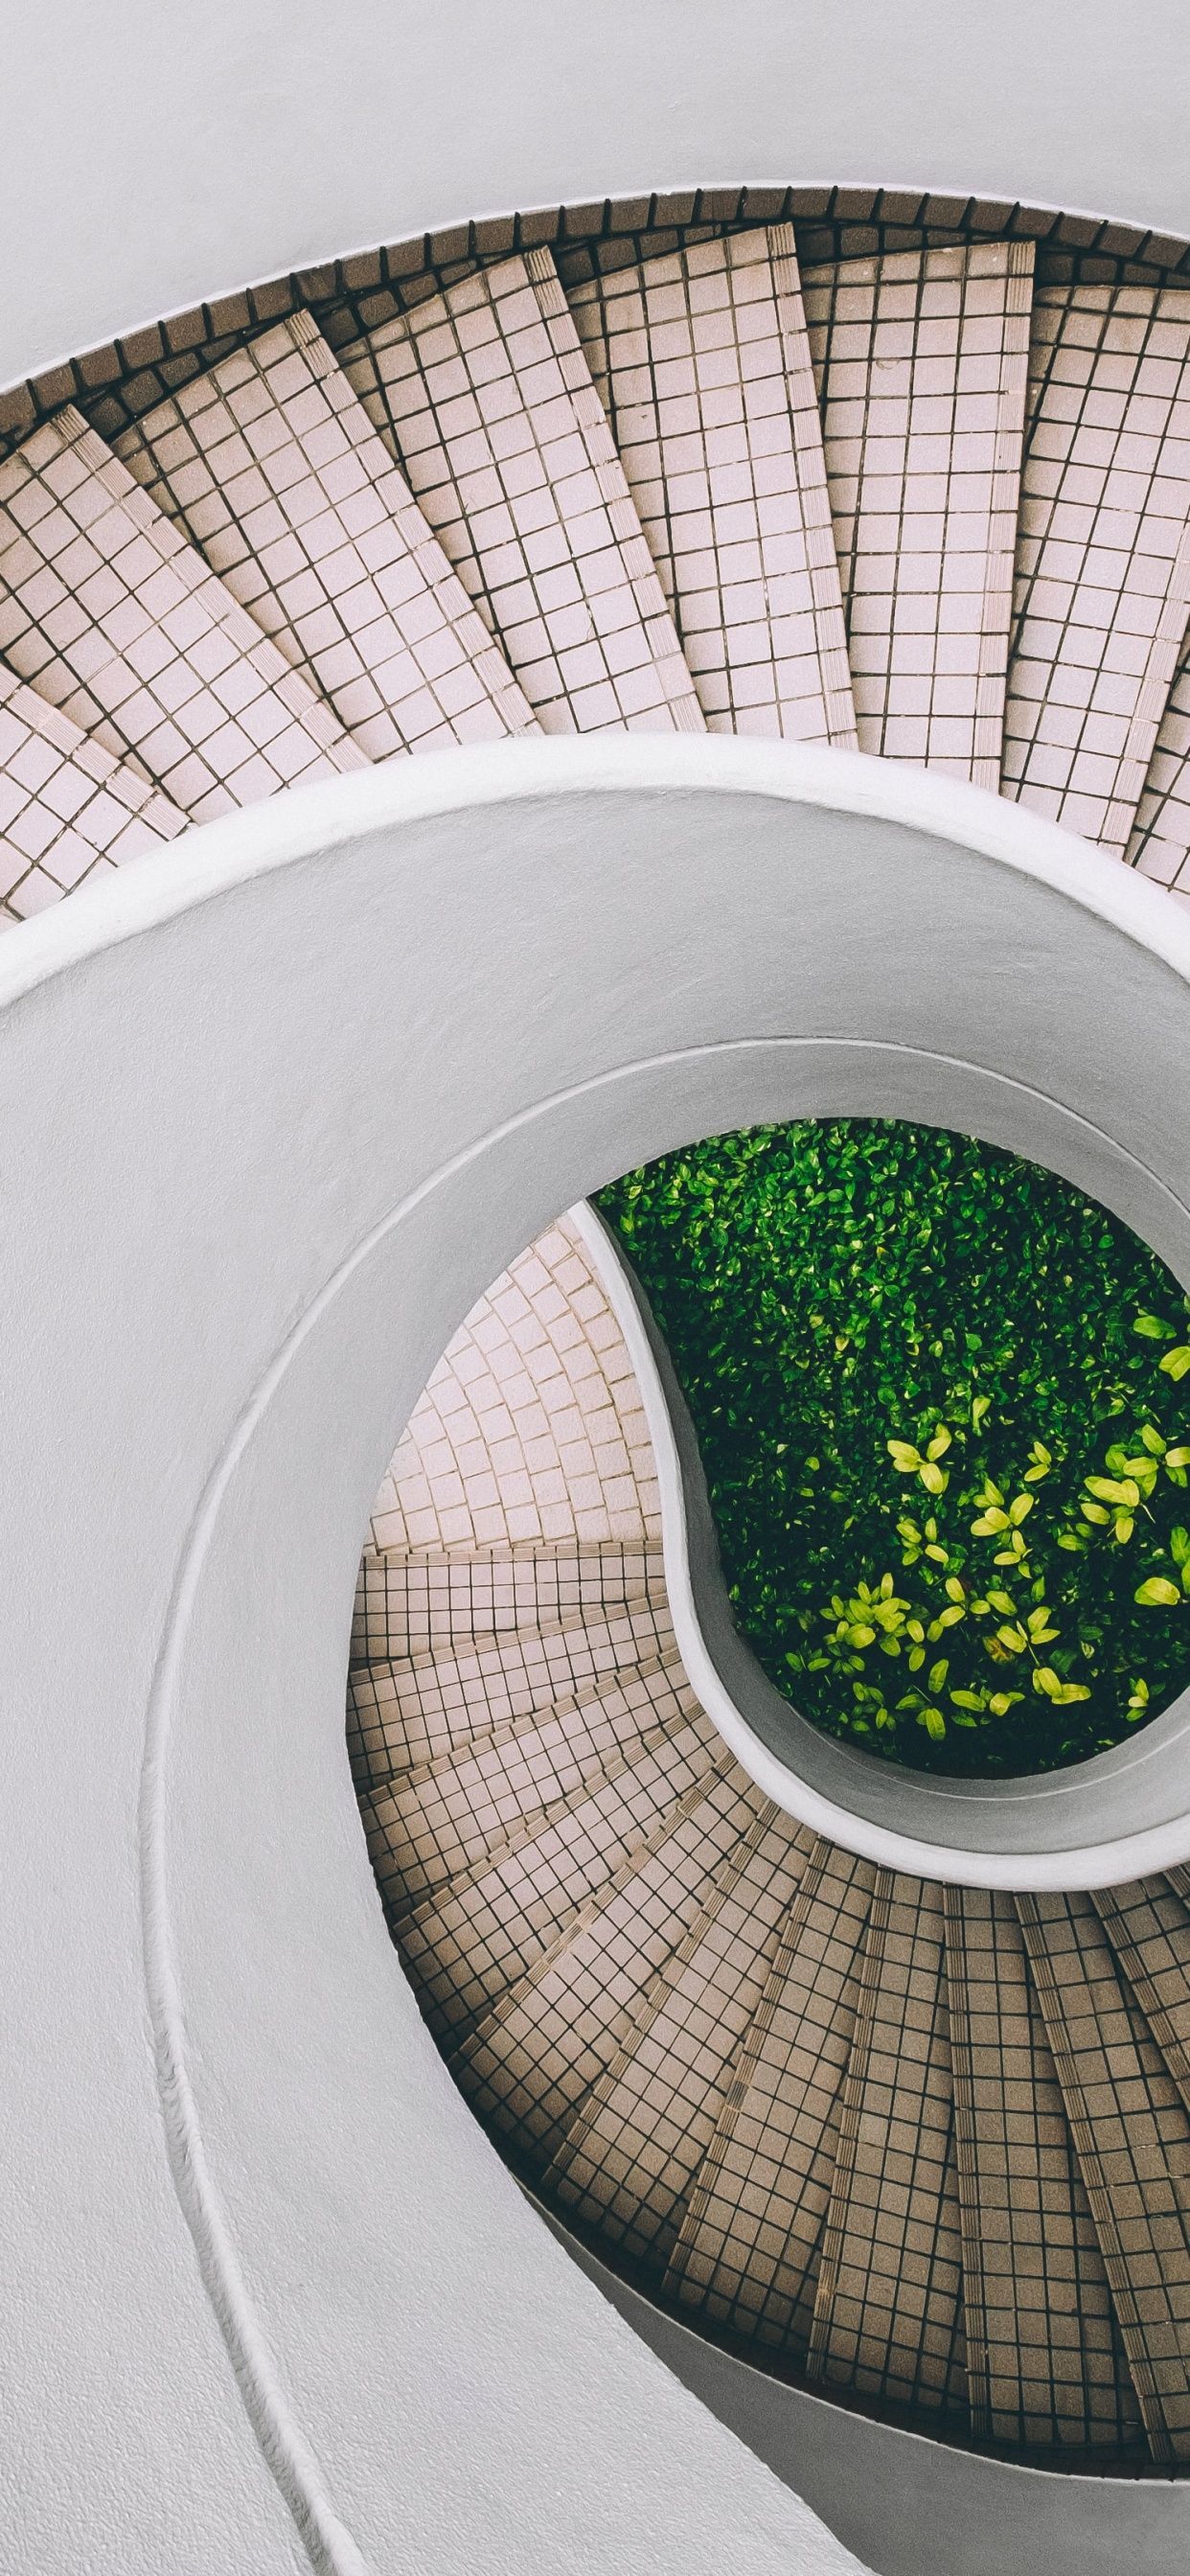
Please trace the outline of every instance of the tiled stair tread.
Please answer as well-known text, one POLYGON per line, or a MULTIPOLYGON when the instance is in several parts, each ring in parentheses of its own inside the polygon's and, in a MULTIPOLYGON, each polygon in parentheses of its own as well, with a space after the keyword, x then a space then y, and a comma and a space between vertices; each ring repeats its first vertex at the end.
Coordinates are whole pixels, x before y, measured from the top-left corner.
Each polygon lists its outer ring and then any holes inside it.
POLYGON ((814 2279, 836 2155, 842 2082, 849 2059, 859 1986, 859 1967, 875 1874, 870 1862, 820 1843, 807 1868, 782 1931, 762 1996, 743 2042, 713 2139, 693 2184, 664 2285, 684 2315, 701 2313, 727 2333, 742 2331, 763 2348, 805 2355, 812 2320, 814 2279))
POLYGON ((967 2387, 962 2321, 962 2241, 954 2144, 951 2069, 943 1977, 944 1914, 940 1887, 881 1871, 873 1897, 864 1946, 855 2036, 842 2092, 839 2143, 823 2235, 807 2364, 810 2376, 907 2409, 967 2414, 967 2387))
POLYGON ((479 1630, 468 1644, 393 1662, 356 1665, 349 1675, 349 1748, 361 1778, 372 1783, 464 1745, 490 1727, 548 1707, 602 1677, 674 1650, 669 1612, 637 1600, 489 1635, 479 1630))
POLYGON ((1103 1922, 1114 1956, 1141 2008, 1167 2067, 1190 2111, 1190 1909, 1176 1890, 1159 1879, 1096 1891, 1093 1900, 1103 1922))
POLYGON ((822 404, 826 464, 847 621, 860 750, 938 768, 994 790, 999 784, 1028 353, 1034 245, 1022 241, 903 253, 809 268, 802 274, 805 309, 822 404))
POLYGON ((365 755, 377 761, 399 752, 537 730, 528 704, 312 318, 301 311, 255 338, 138 419, 116 442, 115 452, 162 509, 182 522, 212 568, 287 658, 331 704, 365 755))
POLYGON ((1190 2119, 1147 2028, 1120 1982, 1101 1920, 1089 1896, 1041 1894, 1017 1898, 1022 1929, 1082 2175, 1097 2228, 1117 2319, 1154 2459, 1172 2462, 1190 2458, 1190 2119))
POLYGON ((630 1758, 609 1766, 601 1780, 537 1822, 536 1830, 421 1905, 400 1927, 400 1949, 421 1990, 428 2018, 446 2026, 473 2014, 540 1956, 573 1906, 608 1884, 621 1863, 642 1847, 691 1786, 718 1766, 718 1748, 703 1717, 691 1709, 680 1723, 653 1728, 630 1758))
POLYGON ((632 2029, 645 1991, 655 1983, 706 1912, 707 1889, 738 1868, 739 1846, 750 1831, 759 1836, 772 1813, 746 1776, 733 1764, 688 1805, 663 1843, 569 1939, 547 1968, 531 1974, 468 2038, 451 2062, 476 2111, 539 2161, 547 2156, 632 2029))
POLYGON ((1035 295, 1027 430, 1001 790, 1122 856, 1128 848, 1190 618, 1190 291, 1175 289, 1046 286, 1035 295))
POLYGON ((660 1548, 609 1544, 600 1548, 581 1546, 521 1554, 512 1552, 428 1554, 424 1557, 364 1556, 357 1592, 352 1644, 352 1663, 388 1662, 427 1652, 436 1642, 467 1644, 478 1634, 538 1626, 544 1621, 616 1605, 665 1601, 660 1548))
POLYGON ((1175 677, 1161 721, 1125 856, 1128 863, 1152 880, 1173 891, 1181 902, 1190 902, 1190 646, 1184 645, 1179 657, 1175 677))
POLYGON ((614 439, 710 729, 856 747, 855 715, 819 415, 791 226, 782 224, 702 243, 596 276, 570 293, 571 307, 593 378, 608 408, 614 439))
POLYGON ((93 876, 176 837, 186 826, 186 817, 129 762, 119 759, 0 665, 0 923, 28 918, 93 876))
POLYGON ((485 1737, 402 1778, 370 1788, 360 1807, 370 1839, 383 1852, 385 1872, 399 1875, 403 1905, 411 1909, 432 1892, 454 1882, 487 1858, 528 1838, 541 1818, 596 1784, 614 1764, 631 1757, 657 1723, 682 1723, 682 1674, 675 1661, 608 1677, 569 1701, 497 1727, 485 1737))
POLYGON ((560 2143, 545 2180, 559 2206, 657 2278, 662 2274, 680 2227, 687 2194, 714 2135, 737 2051, 754 2017, 786 1917, 806 1866, 811 1837, 776 1815, 747 1844, 740 1867, 728 1871, 693 1934, 647 1996, 640 2020, 560 2143))
POLYGON ((323 705, 76 410, 68 406, 0 464, 0 652, 19 675, 113 755, 133 758, 189 819, 203 820, 291 785, 367 764, 330 709, 323 705))
POLYGON ((659 1853, 663 1861, 672 1839, 681 1833, 688 1817, 709 1802, 731 1793, 738 1773, 727 1747, 708 1745, 706 1762, 693 1770, 685 1791, 669 1804, 659 1808, 646 1834, 628 1845, 607 1877, 601 1878, 595 1890, 572 1889, 569 1902, 555 1914, 548 1939, 536 1946, 531 1958, 509 1973, 508 1982, 474 1996, 469 2010, 454 2009, 449 2027, 439 2032, 439 2046, 450 2062, 465 2058, 472 2045, 497 2032, 502 2021, 524 2009, 538 1986, 551 1988, 555 1969, 564 1968, 565 1956, 637 1880, 652 1869, 659 1853))
POLYGON ((375 425, 390 436, 420 506, 472 597, 483 604, 526 696, 546 731, 703 730, 703 715, 550 254, 538 249, 483 270, 339 350, 339 363, 375 425))
POLYGON ((978 2437, 1032 2450, 1139 2447, 1142 2437, 1141 2415, 1120 2352, 1106 2272, 1012 1898, 998 1892, 945 1888, 947 1990, 963 2239, 966 2350, 972 2427, 978 2437))

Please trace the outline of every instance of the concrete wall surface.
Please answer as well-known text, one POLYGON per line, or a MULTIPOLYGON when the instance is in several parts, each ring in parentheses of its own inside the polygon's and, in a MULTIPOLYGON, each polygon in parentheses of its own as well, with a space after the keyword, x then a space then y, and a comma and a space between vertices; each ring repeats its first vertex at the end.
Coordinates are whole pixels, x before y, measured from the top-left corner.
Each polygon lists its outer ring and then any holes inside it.
MULTIPOLYGON (((998 799, 881 762, 724 740, 602 738, 401 762, 233 816, 40 919, 0 948, 0 1542, 7 1753, 0 1816, 0 2006, 6 2021, 4 2292, 17 2364, 0 2467, 6 2565, 24 2576, 186 2576, 299 2564, 297 2532, 331 2576, 397 2568, 682 2576, 841 2576, 860 2562, 667 2373, 553 2244, 464 2110, 419 2021, 386 1936, 347 1771, 342 1705, 355 1570, 372 1496, 410 1406, 475 1295, 554 1214, 618 1170, 693 1134, 830 1100, 843 1048, 921 1046, 1013 1073, 1013 1015, 971 1014, 964 942, 1001 990, 1052 975, 1078 1047, 1054 1058, 1054 1082, 1086 1085, 1141 1160, 1157 1159, 1170 1122, 1159 1010, 1145 1054, 1146 1088, 1101 1075, 1100 1029, 1078 998, 1083 934, 1176 989, 1184 931, 1161 892, 998 799)), ((1166 1254, 1184 1247, 1184 1212, 1171 1207, 1166 1254)))
POLYGON ((613 0, 576 14, 524 0, 496 10, 471 0, 341 0, 334 9, 299 0, 206 0, 203 8, 153 7, 145 0, 96 0, 70 18, 7 4, 0 224, 4 269, 0 385, 167 314, 295 268, 492 212, 708 184, 844 183, 947 192, 1082 211, 1181 236, 1190 231, 1190 175, 1183 143, 1190 109, 1190 52, 1180 0, 1003 0, 991 11, 970 0, 834 0, 613 0))

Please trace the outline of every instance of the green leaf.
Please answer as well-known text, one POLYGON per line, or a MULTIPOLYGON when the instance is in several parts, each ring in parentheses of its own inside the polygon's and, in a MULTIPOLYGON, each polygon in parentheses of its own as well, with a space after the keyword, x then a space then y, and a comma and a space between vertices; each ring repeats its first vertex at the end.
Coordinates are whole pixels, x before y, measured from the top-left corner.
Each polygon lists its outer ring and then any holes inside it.
POLYGON ((918 1471, 921 1481, 928 1492, 934 1495, 940 1495, 946 1490, 949 1480, 949 1473, 931 1461, 921 1465, 918 1471))
POLYGON ((1154 1458, 1160 1459, 1165 1455, 1167 1443, 1153 1424, 1146 1424, 1141 1427, 1140 1437, 1143 1445, 1154 1458))
POLYGON ((1166 1338, 1168 1328, 1155 1316, 1150 1313, 1141 1313, 1134 1318, 1133 1331, 1147 1339, 1162 1340, 1166 1338))
POLYGON ((1190 1344, 1178 1346, 1165 1354, 1159 1364, 1161 1371, 1169 1375, 1175 1383, 1180 1382, 1190 1371, 1190 1344))
POLYGON ((888 1439, 886 1446, 898 1473, 916 1473, 921 1463, 919 1452, 910 1444, 897 1439, 888 1439))
POLYGON ((1178 1587, 1166 1578, 1155 1576, 1147 1579, 1135 1590, 1134 1600, 1142 1606, 1178 1606, 1181 1595, 1178 1587))
POLYGON ((919 1723, 923 1724, 932 1739, 938 1741, 944 1739, 946 1732, 946 1721, 941 1711, 931 1705, 926 1705, 919 1714, 919 1723))

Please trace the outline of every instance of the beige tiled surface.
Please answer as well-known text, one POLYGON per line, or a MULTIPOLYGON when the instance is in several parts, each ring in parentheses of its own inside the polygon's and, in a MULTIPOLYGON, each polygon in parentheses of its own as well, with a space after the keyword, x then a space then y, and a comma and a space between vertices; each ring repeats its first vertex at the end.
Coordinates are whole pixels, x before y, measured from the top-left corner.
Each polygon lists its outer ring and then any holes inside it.
POLYGON ((0 652, 19 675, 111 753, 132 758, 190 819, 203 820, 291 785, 363 765, 363 756, 181 535, 74 409, 67 408, 0 464, 0 652))
POLYGON ((836 2151, 842 2077, 848 2061, 858 1995, 859 1960, 875 1874, 869 1863, 820 1841, 815 1846, 786 1918, 709 2147, 688 2199, 664 2285, 683 2315, 701 2313, 727 2335, 804 2356, 810 2329, 815 2271, 836 2151))
POLYGON ((1104 2262, 1069 2128, 1013 1898, 999 1892, 946 1888, 947 1995, 953 2068, 963 2242, 966 2344, 972 2425, 977 2434, 1032 2449, 1118 2446, 1139 2436, 1139 2414, 1119 2348, 1104 2262))
POLYGON ((1184 1897, 1168 1879, 1157 1879, 1096 1891, 1093 1900, 1100 1915, 1113 1952, 1159 2046, 1166 2065, 1190 2110, 1190 1910, 1184 1897))
POLYGON ((702 729, 702 715, 640 523, 549 252, 535 249, 480 272, 341 349, 340 363, 374 423, 391 436, 416 498, 469 593, 482 605, 538 718, 547 731, 702 729))
POLYGON ((359 1778, 371 1784, 462 1746, 492 1727, 545 1709, 596 1682, 674 1652, 674 1637, 667 1610, 643 1602, 616 1606, 589 1603, 580 1616, 574 1611, 563 1621, 551 1610, 543 1624, 491 1635, 480 1630, 454 1651, 447 1644, 404 1661, 355 1663, 349 1677, 348 1742, 359 1778))
POLYGON ((1128 847, 1190 615, 1190 290, 1079 286, 1041 289, 1036 295, 1014 611, 1016 621, 1007 700, 1002 791, 1122 855, 1128 847))
POLYGON ((791 227, 781 224, 711 241, 594 276, 571 291, 570 304, 594 381, 605 401, 625 474, 675 619, 709 729, 856 747, 855 717, 818 409, 791 227))
POLYGON ((471 1643, 488 1635, 509 1637, 518 1629, 570 1623, 590 1609, 602 1614, 611 1606, 646 1608, 663 1597, 661 1549, 609 1543, 586 1548, 565 1542, 517 1551, 416 1551, 405 1556, 365 1554, 361 1564, 352 1635, 352 1663, 386 1663, 471 1643))
POLYGON ((227 588, 336 712, 368 758, 536 730, 527 703, 315 323, 303 312, 268 330, 139 419, 116 441, 116 452, 162 510, 179 519, 227 588))
POLYGON ((185 827, 185 817, 132 767, 83 734, 69 719, 0 665, 0 921, 24 919, 60 899, 93 874, 105 874, 139 852, 173 840, 185 827))
POLYGON ((1164 887, 1172 889, 1179 901, 1190 904, 1190 647, 1183 645, 1169 698, 1162 717, 1126 852, 1127 863, 1164 887))
POLYGON ((433 1374, 395 1456, 372 1515, 373 1544, 379 1548, 659 1540, 660 1524, 654 1463, 638 1387, 622 1337, 580 1244, 563 1220, 520 1257, 473 1309, 433 1374))
POLYGON ((382 1854, 383 1882, 392 1910, 412 1909, 426 1896, 463 1877, 484 1858, 531 1835, 546 1816, 596 1785, 608 1772, 633 1759, 657 1724, 682 1719, 681 1674, 674 1657, 669 1664, 648 1663, 588 1686, 584 1691, 519 1719, 499 1721, 469 1743, 370 1787, 362 1808, 373 1852, 382 1854))
POLYGON ((950 2052, 942 1971, 944 1924, 941 1888, 902 1876, 880 1873, 867 1922, 855 2038, 843 2088, 838 2152, 823 2235, 808 2359, 810 2375, 905 2408, 966 2413, 967 2389, 962 2323, 962 2242, 954 2143, 950 2052))
POLYGON ((860 749, 941 769, 994 790, 999 782, 1032 286, 1033 244, 1020 242, 896 254, 808 269, 802 277, 810 343, 821 391, 827 471, 848 627, 860 749))
POLYGON ((755 1827, 764 1802, 725 1751, 724 1772, 688 1804, 663 1843, 631 1872, 593 1917, 582 1919, 561 1950, 526 1978, 467 2041, 454 2067, 478 2115, 489 2121, 537 2171, 549 2158, 577 2110, 633 2031, 644 1999, 704 1913, 708 1886, 733 1867, 741 1840, 755 1827))
POLYGON ((805 1864, 808 1839, 789 1819, 765 1811, 708 1887, 706 1903, 686 1939, 646 1994, 630 2036, 581 2109, 544 2180, 563 2214, 598 2234, 655 2279, 663 2272, 679 2229, 687 2194, 714 2135, 738 2053, 762 1996, 768 1968, 805 1864))
POLYGON ((1078 2158, 1099 2236, 1118 2323, 1154 2458, 1173 2462, 1190 2459, 1190 2120, 1142 2017, 1120 1983, 1101 1920, 1090 1896, 1041 1894, 1018 1897, 1018 1911, 1078 2158))
POLYGON ((424 1903, 402 1926, 399 1943, 432 2026, 447 2030, 477 2016, 545 1950, 556 1936, 600 1892, 609 1892, 618 1870, 665 1829, 681 1799, 720 1769, 722 1746, 684 1686, 630 1753, 608 1761, 602 1778, 560 1809, 549 1809, 534 1828, 511 1838, 508 1848, 424 1903))

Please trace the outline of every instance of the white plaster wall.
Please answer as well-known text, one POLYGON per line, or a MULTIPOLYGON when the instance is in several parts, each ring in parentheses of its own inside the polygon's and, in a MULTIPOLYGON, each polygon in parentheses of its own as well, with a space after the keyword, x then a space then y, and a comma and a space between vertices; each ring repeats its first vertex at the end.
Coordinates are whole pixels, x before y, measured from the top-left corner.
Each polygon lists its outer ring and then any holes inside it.
POLYGON ((1161 893, 1027 814, 949 782, 842 755, 679 738, 503 747, 385 768, 234 816, 36 922, 0 949, 0 1540, 7 1750, 0 1816, 0 1992, 8 2018, 3 2275, 15 2364, 4 2453, 6 2562, 23 2576, 172 2576, 296 2564, 289 2498, 324 2576, 375 2576, 394 2567, 662 2576, 842 2576, 857 2564, 816 2518, 678 2387, 549 2239, 458 2102, 404 1989, 367 1866, 343 1748, 343 1690, 356 1559, 379 1474, 434 1359, 480 1289, 561 1206, 632 1161, 702 1129, 797 1112, 841 1042, 867 1034, 1040 1073, 1177 1182, 1162 1250, 1186 1252, 1176 1018, 1152 1008, 1143 1069, 1102 1045, 1104 973, 1175 993, 1187 934, 1161 893), (1058 1038, 1025 1027, 1031 975, 1045 979, 1058 1038), (198 2266, 242 2376, 243 2408, 201 2292, 198 2266))
POLYGON ((1181 0, 996 0, 847 0, 611 0, 576 13, 536 0, 335 0, 204 0, 201 7, 101 0, 63 12, 5 2, 3 155, 0 161, 1 384, 160 316, 283 271, 485 213, 694 184, 818 182, 937 189, 1088 211, 1183 235, 1190 231, 1190 55, 1181 0))

